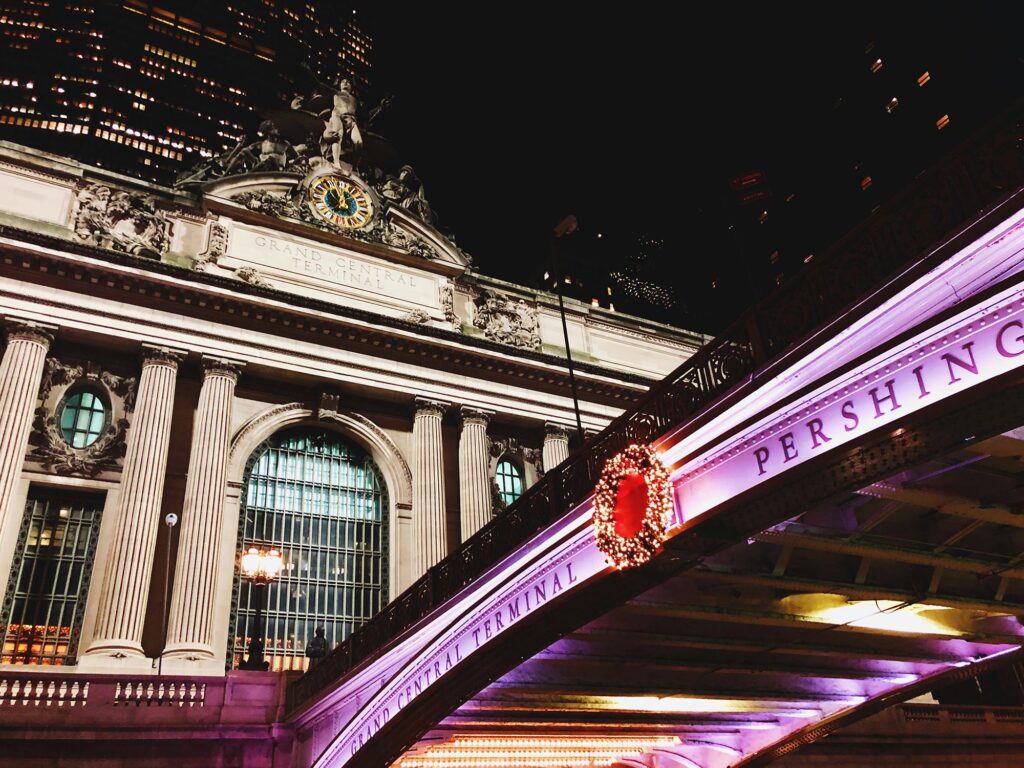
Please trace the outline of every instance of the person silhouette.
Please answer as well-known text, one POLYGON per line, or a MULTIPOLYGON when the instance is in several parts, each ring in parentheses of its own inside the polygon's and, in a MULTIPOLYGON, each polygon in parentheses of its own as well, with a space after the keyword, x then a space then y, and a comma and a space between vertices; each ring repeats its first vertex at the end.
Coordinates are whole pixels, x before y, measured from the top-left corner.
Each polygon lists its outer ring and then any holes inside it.
POLYGON ((305 651, 305 656, 310 659, 310 667, 314 666, 327 654, 328 645, 325 636, 325 627, 316 627, 315 631, 315 635, 307 644, 305 651))

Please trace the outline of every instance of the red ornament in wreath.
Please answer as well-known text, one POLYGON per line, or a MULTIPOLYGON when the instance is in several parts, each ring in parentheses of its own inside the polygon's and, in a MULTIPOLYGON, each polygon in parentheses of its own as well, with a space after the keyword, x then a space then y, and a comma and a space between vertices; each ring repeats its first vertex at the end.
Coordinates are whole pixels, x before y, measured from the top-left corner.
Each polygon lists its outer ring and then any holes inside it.
POLYGON ((620 569, 638 566, 648 561, 664 541, 672 510, 672 495, 669 472, 654 449, 650 446, 633 444, 606 462, 595 492, 594 528, 597 544, 612 565, 620 569))

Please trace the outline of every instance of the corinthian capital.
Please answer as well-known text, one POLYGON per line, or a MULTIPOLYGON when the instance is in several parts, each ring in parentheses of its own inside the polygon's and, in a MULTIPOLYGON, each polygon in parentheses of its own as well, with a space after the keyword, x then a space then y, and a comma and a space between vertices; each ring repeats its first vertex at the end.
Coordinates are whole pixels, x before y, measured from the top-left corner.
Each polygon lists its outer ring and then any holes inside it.
POLYGON ((568 432, 567 428, 561 425, 549 422, 545 422, 545 440, 568 440, 568 432))
POLYGON ((152 345, 144 344, 142 349, 143 367, 150 365, 163 365, 176 368, 185 357, 187 353, 185 351, 152 345))
POLYGON ((463 428, 468 424, 474 424, 487 426, 493 413, 484 410, 464 406, 460 408, 460 421, 463 428))
POLYGON ((202 364, 204 371, 204 377, 218 376, 230 379, 236 383, 246 363, 240 361, 214 357, 204 356, 202 359, 202 364))
POLYGON ((15 340, 29 341, 41 344, 48 349, 54 338, 58 327, 15 318, 5 318, 5 336, 8 342, 15 340))
POLYGON ((423 415, 432 415, 442 417, 450 404, 421 397, 416 397, 414 401, 414 409, 416 417, 423 415))

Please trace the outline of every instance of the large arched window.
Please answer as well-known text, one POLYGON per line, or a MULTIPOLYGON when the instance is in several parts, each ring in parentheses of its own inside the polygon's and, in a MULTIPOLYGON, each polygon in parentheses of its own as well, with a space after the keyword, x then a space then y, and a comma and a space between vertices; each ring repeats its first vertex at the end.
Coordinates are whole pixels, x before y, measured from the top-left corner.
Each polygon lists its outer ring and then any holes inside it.
POLYGON ((506 457, 502 457, 497 464, 495 472, 495 479, 501 499, 506 506, 516 501, 523 494, 523 475, 518 466, 506 457))
POLYGON ((277 433, 253 452, 247 467, 242 495, 239 548, 243 552, 252 546, 279 549, 286 564, 279 580, 264 589, 255 589, 241 579, 236 569, 233 649, 234 667, 244 658, 258 598, 265 598, 265 650, 272 669, 305 669, 305 647, 318 627, 325 627, 327 644, 331 649, 382 608, 387 598, 388 506, 386 488, 378 468, 365 450, 335 433, 319 428, 294 428, 277 433))

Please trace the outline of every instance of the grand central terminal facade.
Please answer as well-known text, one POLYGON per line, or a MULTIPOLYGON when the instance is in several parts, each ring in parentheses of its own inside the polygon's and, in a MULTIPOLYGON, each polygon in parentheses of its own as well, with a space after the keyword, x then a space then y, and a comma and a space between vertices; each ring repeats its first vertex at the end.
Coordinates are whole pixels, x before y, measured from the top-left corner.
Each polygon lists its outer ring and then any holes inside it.
MULTIPOLYGON (((395 180, 367 179, 346 162, 212 174, 177 189, 161 187, 4 142, 0 146, 0 303, 6 342, 0 366, 0 590, 0 670, 33 665, 71 667, 82 673, 220 675, 242 662, 260 600, 266 600, 266 656, 274 670, 304 669, 308 644, 320 628, 332 648, 567 456, 576 423, 562 324, 555 295, 492 279, 473 270, 468 257, 432 225, 430 212, 393 195, 395 180), (279 551, 284 570, 264 594, 240 577, 239 557, 252 547, 279 551)), ((566 323, 583 430, 597 432, 706 341, 705 337, 566 299, 566 323)))

